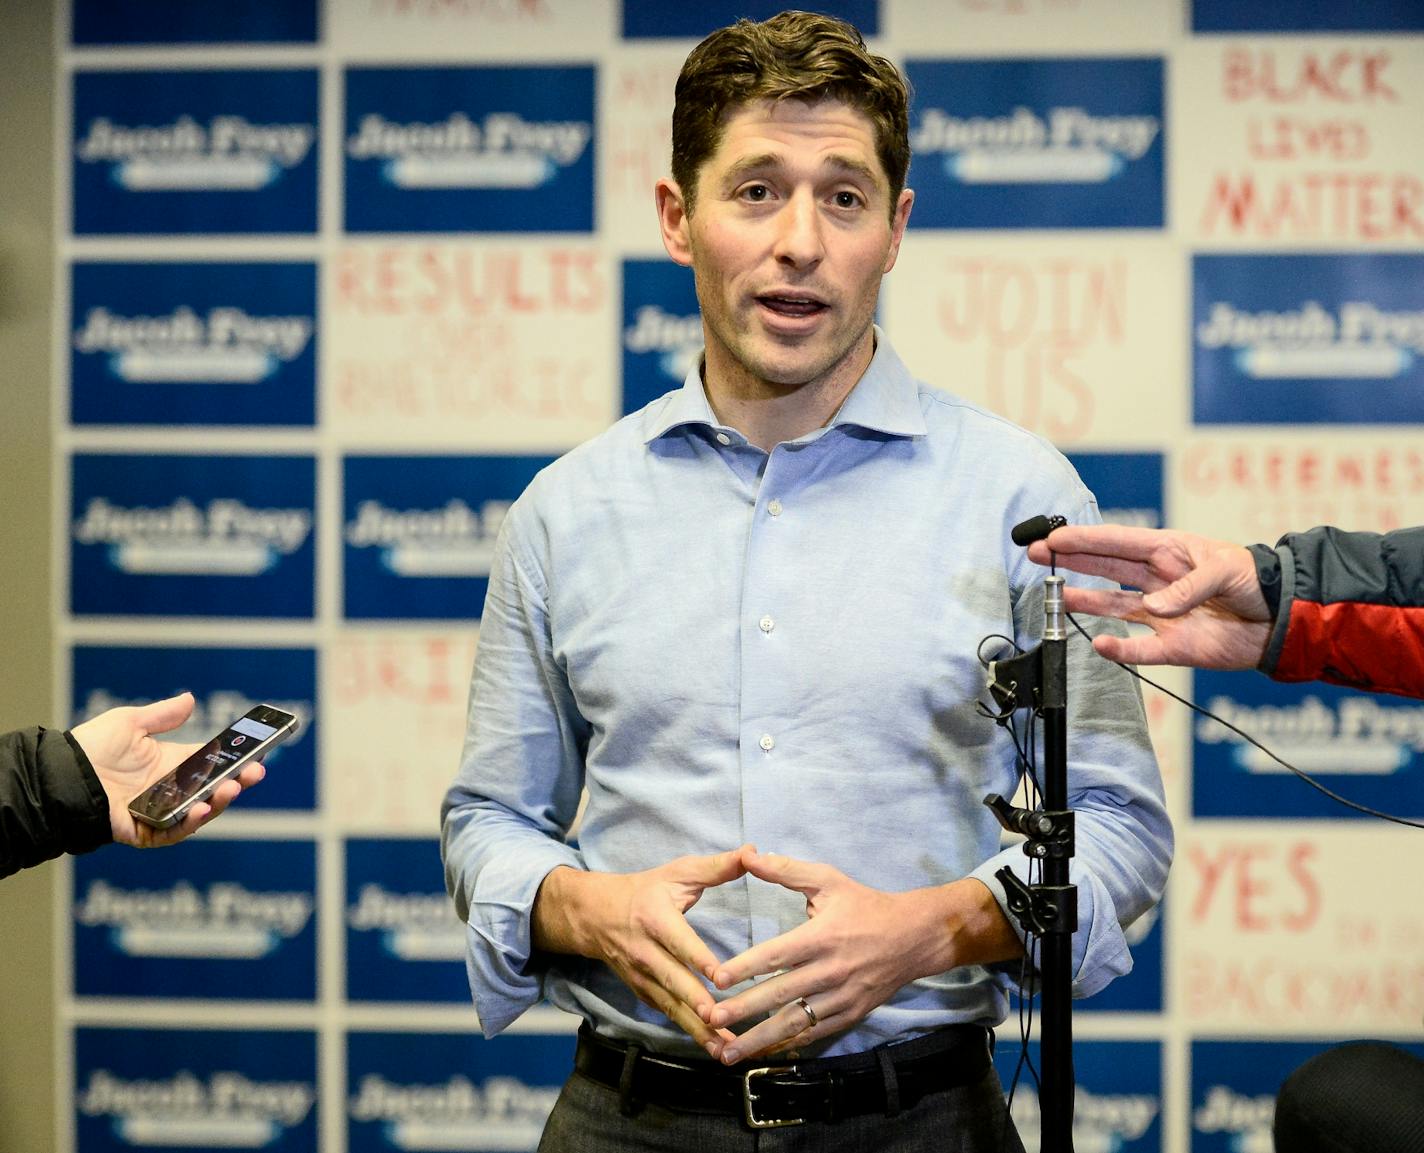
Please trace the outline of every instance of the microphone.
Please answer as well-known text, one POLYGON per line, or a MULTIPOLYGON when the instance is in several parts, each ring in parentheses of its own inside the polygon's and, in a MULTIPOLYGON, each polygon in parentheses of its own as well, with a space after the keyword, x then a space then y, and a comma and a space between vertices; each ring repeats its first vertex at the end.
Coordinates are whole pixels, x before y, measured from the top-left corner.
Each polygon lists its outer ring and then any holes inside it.
POLYGON ((1052 530, 1067 524, 1066 518, 1059 515, 1037 515, 1015 525, 1011 531, 1011 539, 1016 546, 1025 547, 1034 542, 1046 538, 1052 530))

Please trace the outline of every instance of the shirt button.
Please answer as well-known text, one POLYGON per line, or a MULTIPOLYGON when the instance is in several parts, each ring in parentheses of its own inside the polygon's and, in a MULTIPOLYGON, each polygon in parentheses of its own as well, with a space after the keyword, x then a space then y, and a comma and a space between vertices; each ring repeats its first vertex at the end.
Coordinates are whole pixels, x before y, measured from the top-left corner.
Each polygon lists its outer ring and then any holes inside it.
POLYGON ((770 752, 775 746, 775 739, 769 734, 765 734, 760 737, 759 744, 764 751, 770 752))
POLYGON ((775 628, 775 621, 768 615, 761 618, 759 622, 760 629, 765 633, 769 633, 775 628))
POLYGON ((722 446, 730 445, 731 441, 730 437, 726 433, 716 433, 716 439, 722 446))
POLYGON ((780 501, 776 499, 772 499, 767 506, 767 512, 774 517, 781 515, 783 507, 780 501))

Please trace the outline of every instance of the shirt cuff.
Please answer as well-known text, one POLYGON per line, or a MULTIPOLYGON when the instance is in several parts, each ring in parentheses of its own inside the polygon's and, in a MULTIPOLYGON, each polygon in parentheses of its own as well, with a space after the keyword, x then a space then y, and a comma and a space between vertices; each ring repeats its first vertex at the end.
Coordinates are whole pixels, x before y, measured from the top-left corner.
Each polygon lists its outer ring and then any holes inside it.
POLYGON ((545 973, 533 952, 531 920, 534 902, 545 877, 561 864, 580 869, 585 868, 575 848, 552 841, 535 852, 519 854, 519 862, 490 862, 482 871, 471 901, 467 927, 467 974, 474 1003, 485 1037, 495 1037, 543 998, 545 973))
MULTIPOLYGON (((1072 997, 1088 997, 1102 990, 1113 980, 1131 971, 1133 962, 1110 895, 1097 880, 1070 862, 1070 882, 1077 886, 1078 929, 1073 933, 1071 949, 1072 997)), ((984 863, 970 874, 989 888, 1015 932, 1027 949, 1026 935, 1016 916, 1009 911, 1006 889, 995 873, 1006 866, 1027 885, 1030 862, 1017 843, 984 863)), ((1001 978, 1017 986, 1022 962, 1017 959, 988 967, 1001 978)))

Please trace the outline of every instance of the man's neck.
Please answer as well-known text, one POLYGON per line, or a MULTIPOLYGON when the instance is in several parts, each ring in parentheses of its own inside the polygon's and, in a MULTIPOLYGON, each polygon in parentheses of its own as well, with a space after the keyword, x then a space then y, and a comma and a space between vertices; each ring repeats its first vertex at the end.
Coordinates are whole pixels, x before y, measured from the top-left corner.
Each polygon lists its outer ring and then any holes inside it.
POLYGON ((742 373, 719 373, 709 364, 703 365, 703 384, 709 403, 718 422, 742 433, 751 443, 769 453, 777 444, 798 439, 830 423, 868 367, 874 348, 872 344, 865 362, 846 371, 799 385, 779 385, 750 377, 742 373))
POLYGON ((848 390, 835 399, 828 396, 806 397, 800 391, 785 395, 722 395, 709 386, 707 392, 709 401, 718 422, 742 433, 751 443, 769 453, 779 443, 795 440, 829 423, 839 408, 848 390))

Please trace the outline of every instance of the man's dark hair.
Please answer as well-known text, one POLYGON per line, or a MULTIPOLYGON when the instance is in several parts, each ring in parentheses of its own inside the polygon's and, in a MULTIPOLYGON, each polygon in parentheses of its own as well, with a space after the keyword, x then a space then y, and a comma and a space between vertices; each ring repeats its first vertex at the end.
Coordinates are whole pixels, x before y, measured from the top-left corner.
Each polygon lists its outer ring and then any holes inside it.
POLYGON ((693 211, 699 169, 718 148, 726 116, 749 103, 795 99, 811 102, 826 98, 837 99, 864 114, 873 125, 877 154, 890 184, 890 215, 904 187, 909 165, 909 84, 891 61, 869 52, 859 31, 846 21, 820 14, 789 10, 759 23, 743 19, 708 36, 688 56, 677 80, 672 125, 672 177, 679 185, 687 212, 693 211))

